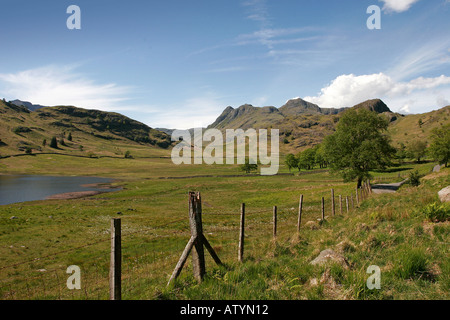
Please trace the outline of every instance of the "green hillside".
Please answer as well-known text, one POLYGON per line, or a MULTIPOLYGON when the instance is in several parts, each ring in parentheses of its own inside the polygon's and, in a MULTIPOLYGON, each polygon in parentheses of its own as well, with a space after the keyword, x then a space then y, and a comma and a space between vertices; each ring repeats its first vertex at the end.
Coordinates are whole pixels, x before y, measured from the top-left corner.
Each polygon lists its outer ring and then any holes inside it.
POLYGON ((126 151, 137 149, 143 151, 145 155, 154 154, 166 154, 171 142, 169 135, 151 128, 144 124, 117 113, 106 112, 95 110, 88 110, 69 106, 45 107, 33 112, 24 107, 14 105, 4 101, 0 101, 0 155, 3 156, 22 154, 26 152, 37 153, 61 153, 85 156, 123 156, 126 151), (49 146, 53 137, 57 138, 57 148, 49 146))
POLYGON ((398 119, 391 124, 389 130, 394 146, 403 143, 407 146, 410 141, 420 140, 430 142, 430 136, 433 129, 441 127, 442 125, 450 123, 450 106, 443 107, 445 108, 422 114, 407 115, 398 119))

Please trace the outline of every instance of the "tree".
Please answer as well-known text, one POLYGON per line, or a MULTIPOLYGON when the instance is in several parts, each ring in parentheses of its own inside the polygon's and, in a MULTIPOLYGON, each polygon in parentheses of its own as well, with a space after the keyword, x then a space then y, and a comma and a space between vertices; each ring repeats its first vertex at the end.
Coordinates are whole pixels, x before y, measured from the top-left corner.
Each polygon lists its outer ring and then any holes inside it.
POLYGON ((298 164, 299 168, 303 168, 307 170, 311 170, 314 166, 315 164, 316 152, 315 148, 311 148, 301 152, 298 156, 298 164))
POLYGON ((325 153, 323 144, 322 144, 315 146, 315 163, 319 165, 320 168, 326 168, 328 164, 325 158, 325 153))
POLYGON ((406 159, 407 155, 406 146, 405 147, 404 143, 400 142, 400 143, 397 149, 396 150, 396 154, 395 156, 399 161, 401 164, 406 159))
POLYGON ((67 138, 69 141, 72 141, 72 136, 70 131, 69 134, 67 138))
POLYGON ((341 173, 345 181, 357 180, 357 186, 360 187, 363 180, 370 177, 369 171, 376 169, 383 169, 391 164, 391 159, 396 150, 390 144, 390 139, 385 133, 388 127, 388 122, 386 118, 381 116, 374 112, 366 109, 348 109, 342 116, 337 126, 335 133, 325 138, 324 143, 325 157, 328 161, 332 171, 341 173))
POLYGON ((445 164, 446 167, 450 158, 450 124, 448 124, 441 127, 433 129, 431 139, 432 137, 432 141, 430 146, 429 151, 432 157, 441 164, 445 164))
POLYGON ((285 163, 289 170, 290 173, 291 171, 292 168, 297 168, 298 166, 298 160, 295 156, 294 154, 289 154, 286 156, 285 163))
POLYGON ((414 140, 408 145, 407 149, 407 153, 410 158, 415 159, 419 164, 421 159, 425 156, 427 148, 427 143, 426 141, 418 140, 414 140))
POLYGON ((47 140, 45 139, 43 139, 42 144, 42 145, 44 148, 47 144, 47 140))
POLYGON ((58 144, 57 139, 56 137, 52 137, 50 144, 51 149, 52 148, 56 148, 54 149, 58 148, 58 144))
POLYGON ((254 171, 258 170, 258 165, 256 164, 250 164, 249 160, 250 159, 246 158, 245 164, 240 165, 240 170, 243 171, 248 174, 249 173, 252 171, 254 171))

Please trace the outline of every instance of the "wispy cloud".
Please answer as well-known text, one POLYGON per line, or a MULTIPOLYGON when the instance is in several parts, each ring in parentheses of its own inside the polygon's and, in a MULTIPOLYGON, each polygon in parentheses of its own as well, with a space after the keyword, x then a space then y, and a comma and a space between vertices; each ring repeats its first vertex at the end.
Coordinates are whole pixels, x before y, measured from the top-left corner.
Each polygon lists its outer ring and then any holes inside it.
POLYGON ((188 129, 198 127, 205 127, 214 122, 226 106, 221 97, 212 92, 207 92, 202 95, 191 97, 175 105, 167 105, 159 109, 164 111, 159 111, 151 114, 151 119, 147 122, 151 122, 153 127, 163 127, 173 129, 188 129))
POLYGON ((0 95, 12 99, 16 99, 26 100, 36 104, 52 106, 59 105, 72 105, 80 107, 111 111, 136 109, 128 104, 133 88, 112 83, 100 84, 77 72, 77 65, 62 66, 51 65, 38 68, 20 71, 16 73, 0 73, 0 95))
POLYGON ((411 48, 407 54, 401 56, 394 61, 394 66, 385 72, 397 80, 402 80, 422 74, 429 71, 437 71, 444 65, 450 65, 450 40, 446 39, 439 39, 430 41, 418 48, 411 48))

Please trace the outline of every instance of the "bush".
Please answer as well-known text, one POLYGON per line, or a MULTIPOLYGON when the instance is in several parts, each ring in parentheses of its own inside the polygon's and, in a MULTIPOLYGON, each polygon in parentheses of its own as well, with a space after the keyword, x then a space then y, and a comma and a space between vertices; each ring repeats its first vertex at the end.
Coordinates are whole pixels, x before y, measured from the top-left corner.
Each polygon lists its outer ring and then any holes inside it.
POLYGON ((57 139, 56 137, 52 137, 50 144, 50 147, 53 148, 58 148, 58 144, 57 139))
POLYGON ((124 158, 128 159, 132 159, 133 158, 130 151, 126 151, 124 157, 124 158))
POLYGON ((25 150, 25 153, 28 154, 32 154, 32 149, 29 147, 28 146, 25 150))
POLYGON ((445 204, 441 204, 437 202, 436 202, 429 205, 422 209, 422 211, 426 218, 432 222, 443 222, 450 219, 450 206, 445 204))
POLYGON ((409 174, 409 182, 412 186, 416 187, 420 185, 420 176, 418 170, 414 170, 416 171, 411 171, 409 174))

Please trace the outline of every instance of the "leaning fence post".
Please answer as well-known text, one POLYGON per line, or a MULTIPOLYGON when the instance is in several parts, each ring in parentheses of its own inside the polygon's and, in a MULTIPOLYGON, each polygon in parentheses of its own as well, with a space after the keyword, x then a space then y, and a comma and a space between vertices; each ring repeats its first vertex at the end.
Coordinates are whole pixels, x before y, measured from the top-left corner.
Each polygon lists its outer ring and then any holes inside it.
POLYGON ((222 263, 203 233, 201 214, 202 214, 201 201, 201 197, 199 192, 189 192, 189 218, 191 233, 191 237, 182 254, 171 276, 167 285, 169 286, 173 280, 175 280, 179 275, 190 253, 192 252, 194 277, 200 282, 202 281, 205 273, 205 267, 204 246, 212 257, 216 264, 221 265, 222 263))
POLYGON ((243 261, 244 247, 244 239, 245 219, 245 203, 242 203, 241 206, 241 210, 240 229, 239 246, 238 261, 241 262, 243 261))
POLYGON ((275 239, 277 235, 277 206, 274 206, 273 209, 273 238, 275 239))
POLYGON ((111 244, 110 267, 109 279, 110 287, 110 300, 121 300, 121 219, 117 218, 113 218, 111 221, 111 244))
POLYGON ((303 199, 303 195, 300 196, 299 207, 298 221, 297 228, 297 232, 300 232, 302 216, 303 199))
POLYGON ((200 282, 202 281, 205 273, 205 264, 204 249, 203 245, 202 240, 199 236, 203 234, 202 223, 202 211, 200 193, 191 192, 189 195, 189 215, 191 234, 196 239, 194 245, 195 249, 192 253, 192 257, 193 269, 194 277, 200 282))
POLYGON ((334 193, 334 189, 331 189, 331 194, 332 210, 332 215, 335 216, 335 200, 334 193))

